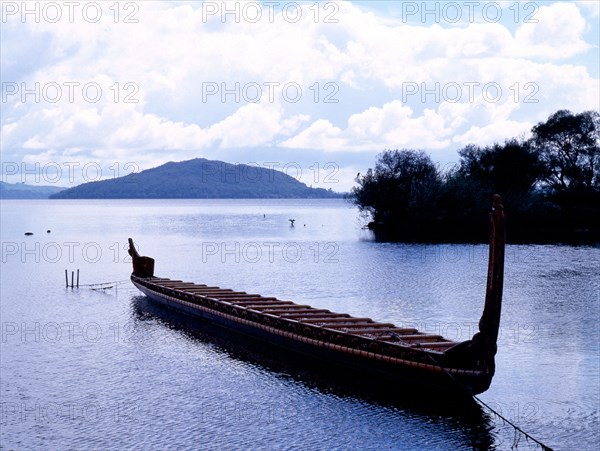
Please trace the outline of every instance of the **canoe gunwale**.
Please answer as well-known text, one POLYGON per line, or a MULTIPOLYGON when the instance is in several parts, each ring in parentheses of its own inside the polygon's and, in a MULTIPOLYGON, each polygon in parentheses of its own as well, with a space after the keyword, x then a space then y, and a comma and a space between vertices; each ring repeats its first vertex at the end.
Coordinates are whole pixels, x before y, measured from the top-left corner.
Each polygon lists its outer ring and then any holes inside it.
MULTIPOLYGON (((140 278, 132 274, 132 281, 137 288, 154 299, 159 298, 164 301, 183 305, 247 326, 306 344, 372 360, 381 361, 402 367, 414 368, 432 373, 440 374, 447 373, 453 376, 465 376, 471 378, 489 377, 485 370, 447 367, 436 363, 437 358, 443 356, 443 352, 415 345, 408 344, 383 342, 374 338, 364 337, 334 329, 330 329, 311 324, 301 324, 305 327, 346 337, 358 338, 362 341, 390 345, 410 353, 412 358, 404 358, 360 348, 311 337, 278 327, 265 324, 233 314, 220 311, 205 305, 195 303, 181 298, 182 292, 168 294, 152 289, 162 286, 153 283, 152 279, 140 278), (419 361, 413 358, 418 355, 427 356, 419 361)), ((205 301, 215 302, 231 308, 249 310, 220 300, 204 297, 205 301)), ((296 326, 299 321, 278 317, 277 319, 296 326)), ((260 312, 255 312, 262 316, 267 316, 260 312)), ((168 290, 174 290, 168 287, 162 287, 168 290)))

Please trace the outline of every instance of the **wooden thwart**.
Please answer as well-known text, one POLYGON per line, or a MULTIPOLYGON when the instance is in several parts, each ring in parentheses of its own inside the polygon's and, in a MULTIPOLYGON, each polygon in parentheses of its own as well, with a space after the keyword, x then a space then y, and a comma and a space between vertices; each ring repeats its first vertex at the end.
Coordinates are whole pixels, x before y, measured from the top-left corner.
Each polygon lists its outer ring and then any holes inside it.
POLYGON ((208 294, 202 293, 204 296, 214 298, 216 299, 249 300, 260 298, 260 295, 256 294, 252 294, 242 293, 234 292, 236 293, 216 293, 208 294))
MULTIPOLYGON (((268 303, 270 304, 260 307, 258 307, 254 306, 250 308, 261 310, 263 313, 275 314, 282 311, 284 312, 287 311, 282 309, 282 307, 308 307, 310 306, 302 305, 295 305, 297 304, 286 306, 288 305, 273 305, 273 303, 268 303)), ((287 310, 289 313, 290 310, 287 310)), ((279 316, 283 316, 281 315, 276 315, 279 316)))
POLYGON ((412 335, 407 335, 401 336, 398 338, 402 341, 428 342, 435 342, 443 340, 445 340, 442 336, 438 335, 420 334, 416 334, 412 335))
MULTIPOLYGON (((340 325, 328 327, 332 328, 356 329, 358 333, 359 332, 363 332, 367 330, 379 330, 379 328, 389 328, 394 327, 394 324, 388 323, 378 323, 372 322, 370 323, 356 324, 340 325)), ((354 331, 350 332, 354 334, 354 331)))
POLYGON ((205 292, 217 290, 228 291, 230 292, 234 290, 230 290, 226 289, 225 290, 215 286, 196 286, 191 288, 186 290, 186 291, 197 292, 205 292))
POLYGON ((296 310, 288 310, 284 309, 274 310, 270 310, 269 313, 278 314, 283 317, 290 318, 290 319, 295 318, 307 317, 308 318, 313 317, 318 314, 326 313, 330 312, 329 310, 310 308, 302 309, 300 308, 296 310))
POLYGON ((375 340, 384 341, 395 344, 408 343, 432 348, 441 349, 455 346, 455 342, 447 340, 439 335, 424 334, 413 328, 400 328, 390 323, 378 323, 369 318, 354 317, 348 314, 336 313, 326 309, 320 309, 314 308, 309 305, 297 304, 290 301, 283 301, 273 297, 264 297, 258 294, 253 294, 218 287, 164 279, 154 279, 154 282, 166 288, 177 290, 190 295, 216 299, 228 303, 285 319, 354 335, 367 337, 375 340))
POLYGON ((381 325, 379 323, 375 324, 369 324, 368 327, 363 328, 356 330, 352 330, 350 333, 358 335, 366 334, 371 335, 382 334, 390 335, 391 332, 400 336, 403 334, 413 334, 417 332, 417 329, 406 329, 394 327, 373 327, 381 325))
MULTIPOLYGON (((252 298, 246 299, 233 299, 231 303, 234 304, 242 306, 258 303, 260 303, 265 302, 270 304, 268 305, 273 305, 273 302, 282 302, 277 299, 278 298, 268 297, 263 297, 257 296, 252 298)), ((228 300, 226 299, 220 299, 223 300, 228 300)))
POLYGON ((343 314, 339 314, 339 318, 333 315, 331 317, 315 318, 310 318, 302 321, 304 322, 311 323, 337 324, 338 323, 362 323, 371 324, 373 323, 372 319, 368 318, 358 318, 349 316, 344 316, 343 314))
MULTIPOLYGON (((288 301, 270 301, 272 302, 264 303, 265 302, 259 303, 255 302, 253 303, 243 304, 242 306, 246 308, 252 309, 257 308, 273 306, 275 305, 280 306, 292 304, 292 302, 288 301)), ((231 303, 236 304, 235 300, 231 303)))

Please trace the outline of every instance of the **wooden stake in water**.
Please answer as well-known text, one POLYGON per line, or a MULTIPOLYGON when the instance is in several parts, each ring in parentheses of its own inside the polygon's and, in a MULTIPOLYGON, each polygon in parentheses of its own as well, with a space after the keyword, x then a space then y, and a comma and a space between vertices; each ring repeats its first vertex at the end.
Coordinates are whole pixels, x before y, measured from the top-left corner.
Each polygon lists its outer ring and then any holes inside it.
POLYGON ((66 287, 67 289, 69 285, 68 282, 68 273, 66 268, 65 271, 65 277, 66 283, 66 287))
POLYGON ((74 271, 72 271, 71 276, 71 288, 75 287, 74 286, 74 271))
POLYGON ((79 269, 77 269, 77 289, 79 286, 79 269))

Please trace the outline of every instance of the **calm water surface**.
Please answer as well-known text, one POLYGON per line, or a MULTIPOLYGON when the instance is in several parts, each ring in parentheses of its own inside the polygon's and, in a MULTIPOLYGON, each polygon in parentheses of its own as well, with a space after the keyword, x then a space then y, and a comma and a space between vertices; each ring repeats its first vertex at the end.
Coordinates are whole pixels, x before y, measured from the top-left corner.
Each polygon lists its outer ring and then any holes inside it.
MULTIPOLYGON (((326 377, 314 369, 261 349, 152 305, 129 283, 120 283, 107 290, 65 289, 64 271, 80 271, 80 284, 126 281, 131 271, 126 251, 127 237, 133 237, 142 253, 156 258, 156 275, 239 289, 408 326, 459 340, 471 338, 483 307, 488 247, 479 245, 414 245, 373 243, 354 209, 340 200, 257 200, 157 201, 3 201, 0 205, 2 235, 0 392, 2 405, 0 447, 4 449, 124 448, 267 449, 510 449, 515 443, 514 430, 485 409, 388 398, 373 390, 326 377)), ((491 389, 479 397, 546 445, 559 449, 593 450, 600 441, 599 426, 600 373, 599 356, 600 248, 594 247, 544 246, 508 246, 507 251, 504 305, 496 373, 491 389)), ((521 436, 517 449, 536 449, 521 436)))

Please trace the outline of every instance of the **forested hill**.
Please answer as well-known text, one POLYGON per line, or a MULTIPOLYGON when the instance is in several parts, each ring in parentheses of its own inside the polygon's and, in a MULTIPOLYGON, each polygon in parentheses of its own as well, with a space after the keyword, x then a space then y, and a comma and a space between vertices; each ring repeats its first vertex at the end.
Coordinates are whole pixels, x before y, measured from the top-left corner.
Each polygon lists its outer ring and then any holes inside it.
POLYGON ((257 165, 232 164, 200 158, 181 162, 170 162, 158 167, 132 174, 123 177, 87 183, 54 194, 49 198, 58 199, 67 199, 182 198, 328 198, 343 196, 330 190, 309 187, 283 172, 270 168, 257 165))

